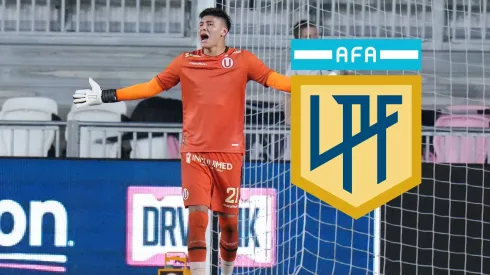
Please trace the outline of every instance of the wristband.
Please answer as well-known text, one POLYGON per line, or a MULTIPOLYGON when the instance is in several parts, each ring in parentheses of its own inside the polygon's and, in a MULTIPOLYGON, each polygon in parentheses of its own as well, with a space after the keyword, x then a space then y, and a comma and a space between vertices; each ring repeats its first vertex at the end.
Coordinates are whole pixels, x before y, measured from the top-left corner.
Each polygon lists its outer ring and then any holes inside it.
POLYGON ((102 102, 105 103, 110 103, 117 102, 116 89, 110 89, 106 90, 102 90, 101 97, 102 102))

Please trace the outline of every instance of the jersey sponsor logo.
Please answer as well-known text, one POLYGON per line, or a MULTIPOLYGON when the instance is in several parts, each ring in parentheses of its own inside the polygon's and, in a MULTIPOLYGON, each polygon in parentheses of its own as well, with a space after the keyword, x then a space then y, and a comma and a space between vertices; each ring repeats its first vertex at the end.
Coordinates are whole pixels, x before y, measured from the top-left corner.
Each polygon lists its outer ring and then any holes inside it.
POLYGON ((202 56, 190 53, 185 53, 184 57, 186 58, 191 57, 200 57, 202 56))
POLYGON ((339 76, 334 78, 326 76, 293 76, 292 81, 293 92, 292 127, 293 144, 292 157, 294 164, 292 168, 292 182, 338 209, 356 219, 395 198, 421 183, 421 76, 339 76))
POLYGON ((233 169, 233 165, 232 163, 224 162, 207 158, 194 154, 191 153, 187 153, 186 158, 186 162, 189 163, 192 161, 196 162, 204 166, 206 166, 219 172, 222 172, 226 170, 231 170, 233 169))
POLYGON ((230 57, 226 57, 222 59, 222 64, 223 68, 228 68, 226 69, 233 67, 234 63, 233 59, 230 58, 230 57))
POLYGON ((207 63, 203 62, 194 62, 190 61, 189 63, 190 65, 199 66, 207 66, 207 63))
MULTIPOLYGON (((127 264, 133 266, 161 266, 166 253, 173 252, 187 253, 188 211, 184 206, 181 188, 177 187, 139 187, 133 186, 128 188, 127 221, 127 264)), ((236 267, 273 267, 276 263, 276 201, 277 193, 275 189, 247 188, 242 188, 239 201, 239 245, 236 262, 236 267)))
POLYGON ((25 207, 18 202, 13 200, 6 199, 0 201, 0 221, 2 221, 0 228, 0 248, 8 248, 8 253, 0 253, 0 268, 16 269, 23 270, 28 269, 52 272, 66 272, 67 254, 67 247, 74 247, 74 241, 68 239, 68 216, 67 211, 63 204, 55 200, 39 201, 30 201, 25 207))

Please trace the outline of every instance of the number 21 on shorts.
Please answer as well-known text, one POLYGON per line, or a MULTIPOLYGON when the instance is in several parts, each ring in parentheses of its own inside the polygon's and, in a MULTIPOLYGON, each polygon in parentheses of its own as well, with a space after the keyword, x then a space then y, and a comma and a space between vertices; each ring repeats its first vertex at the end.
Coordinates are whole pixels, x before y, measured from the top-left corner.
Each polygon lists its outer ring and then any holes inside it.
POLYGON ((225 201, 227 203, 238 203, 239 197, 239 188, 228 187, 227 190, 228 197, 227 198, 225 201))

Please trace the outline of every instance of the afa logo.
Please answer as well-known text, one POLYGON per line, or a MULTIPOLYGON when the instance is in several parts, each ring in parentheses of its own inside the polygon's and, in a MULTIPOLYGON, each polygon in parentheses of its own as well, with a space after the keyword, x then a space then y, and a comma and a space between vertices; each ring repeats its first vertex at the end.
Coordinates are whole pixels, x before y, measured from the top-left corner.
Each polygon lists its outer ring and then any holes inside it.
POLYGON ((368 213, 418 185, 421 181, 421 76, 292 76, 292 172, 292 183, 350 216, 356 219, 368 213))

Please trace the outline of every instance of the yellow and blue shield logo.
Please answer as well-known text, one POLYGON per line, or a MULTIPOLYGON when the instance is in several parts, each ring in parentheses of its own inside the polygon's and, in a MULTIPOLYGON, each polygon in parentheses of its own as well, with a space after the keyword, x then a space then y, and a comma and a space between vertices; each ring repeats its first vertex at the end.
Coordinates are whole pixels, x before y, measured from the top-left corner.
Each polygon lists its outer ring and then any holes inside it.
POLYGON ((421 76, 292 76, 292 148, 291 171, 292 183, 303 189, 355 219, 365 215, 421 183, 421 76))

